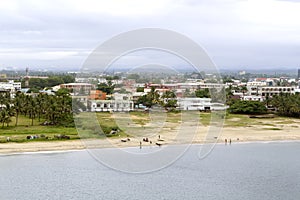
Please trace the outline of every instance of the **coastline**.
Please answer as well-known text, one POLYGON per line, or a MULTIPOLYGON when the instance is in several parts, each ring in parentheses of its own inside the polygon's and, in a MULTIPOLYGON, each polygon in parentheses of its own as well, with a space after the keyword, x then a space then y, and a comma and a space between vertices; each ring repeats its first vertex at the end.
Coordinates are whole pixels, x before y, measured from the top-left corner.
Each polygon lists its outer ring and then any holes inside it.
MULTIPOLYGON (((42 154, 43 153, 61 153, 79 151, 83 151, 87 149, 83 141, 79 140, 72 140, 70 141, 43 142, 16 143, 10 143, 0 144, 0 156, 13 155, 35 154, 36 153, 42 154)), ((275 143, 281 143, 300 142, 300 133, 298 138, 284 138, 280 139, 276 138, 270 139, 256 138, 258 139, 247 140, 233 141, 231 145, 250 144, 258 143, 262 144, 275 143)), ((139 141, 134 141, 126 144, 122 143, 119 139, 114 139, 109 141, 109 143, 105 142, 101 142, 104 140, 92 140, 92 139, 88 142, 94 142, 100 145, 93 147, 98 149, 111 148, 124 148, 135 147, 139 148, 139 141)), ((191 145, 200 145, 207 144, 205 141, 192 141, 191 145)), ((188 143, 169 143, 167 142, 163 145, 182 145, 188 143)), ((143 147, 156 146, 156 144, 143 144, 143 147)), ((219 140, 215 143, 218 145, 224 144, 224 141, 219 140)))
MULTIPOLYGON (((238 144, 264 142, 296 141, 300 141, 300 119, 283 118, 279 117, 272 119, 251 119, 246 116, 233 115, 228 117, 224 123, 220 125, 211 126, 200 123, 200 124, 191 122, 179 123, 178 119, 173 117, 161 127, 157 128, 157 124, 153 123, 149 123, 143 127, 143 130, 136 123, 132 130, 125 130, 130 136, 130 141, 128 141, 126 136, 112 137, 114 138, 109 137, 105 139, 66 140, 60 141, 34 141, 19 143, 10 142, 4 143, 0 143, 0 155, 7 154, 30 152, 42 152, 61 151, 80 150, 94 148, 116 148, 139 147, 141 142, 143 147, 144 146, 193 144, 215 143, 215 141, 222 144, 231 140, 233 144, 238 144), (144 142, 142 138, 149 138, 148 142, 144 142)), ((203 117, 203 122, 205 122, 203 117)))

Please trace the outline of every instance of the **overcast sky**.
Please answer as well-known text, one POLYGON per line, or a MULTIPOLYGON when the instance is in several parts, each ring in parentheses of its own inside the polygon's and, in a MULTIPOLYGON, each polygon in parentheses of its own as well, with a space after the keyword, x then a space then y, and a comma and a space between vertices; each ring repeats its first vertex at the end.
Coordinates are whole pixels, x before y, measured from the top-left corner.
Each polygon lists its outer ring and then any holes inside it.
POLYGON ((183 0, 108 0, 0 0, 0 69, 7 68, 15 68, 22 69, 26 67, 38 69, 64 69, 68 68, 79 69, 91 51, 107 39, 117 34, 135 29, 151 27, 169 29, 185 35, 195 41, 203 47, 219 68, 228 69, 247 69, 296 68, 300 67, 300 1, 296 0, 183 0))

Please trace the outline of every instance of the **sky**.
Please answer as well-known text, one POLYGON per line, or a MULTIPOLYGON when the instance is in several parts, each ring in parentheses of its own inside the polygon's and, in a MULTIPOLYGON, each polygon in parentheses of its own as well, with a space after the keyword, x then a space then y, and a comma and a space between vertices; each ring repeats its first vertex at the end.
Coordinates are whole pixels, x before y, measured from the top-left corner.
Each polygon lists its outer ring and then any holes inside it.
POLYGON ((105 41, 118 34, 140 28, 158 28, 171 30, 184 35, 196 42, 203 48, 218 67, 222 69, 291 69, 300 67, 300 0, 155 0, 53 0, 0 0, 0 69, 22 69, 27 68, 45 70, 57 70, 80 69, 90 53, 105 41))

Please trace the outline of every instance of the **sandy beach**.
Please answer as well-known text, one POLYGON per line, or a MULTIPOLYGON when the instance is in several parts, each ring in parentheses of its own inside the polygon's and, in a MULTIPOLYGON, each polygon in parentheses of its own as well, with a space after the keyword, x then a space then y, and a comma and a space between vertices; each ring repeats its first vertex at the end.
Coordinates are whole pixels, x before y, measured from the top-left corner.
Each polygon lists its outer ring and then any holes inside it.
POLYGON ((116 148, 140 146, 140 142, 142 142, 142 146, 157 145, 156 143, 163 145, 167 145, 189 143, 198 143, 213 142, 224 143, 225 139, 232 141, 232 144, 245 142, 266 141, 273 141, 300 140, 300 119, 293 119, 293 123, 289 123, 285 124, 281 123, 276 124, 276 120, 270 119, 267 120, 275 125, 270 126, 265 123, 261 125, 236 127, 224 126, 216 131, 208 132, 210 126, 205 126, 201 125, 197 126, 193 125, 186 125, 182 128, 177 123, 167 123, 159 132, 141 136, 131 136, 129 141, 122 141, 128 139, 119 137, 103 139, 74 140, 66 141, 33 142, 17 143, 9 142, 0 144, 0 154, 5 154, 23 152, 51 151, 74 150, 89 148, 116 148), (142 141, 144 137, 148 138, 149 142, 144 142, 142 141))

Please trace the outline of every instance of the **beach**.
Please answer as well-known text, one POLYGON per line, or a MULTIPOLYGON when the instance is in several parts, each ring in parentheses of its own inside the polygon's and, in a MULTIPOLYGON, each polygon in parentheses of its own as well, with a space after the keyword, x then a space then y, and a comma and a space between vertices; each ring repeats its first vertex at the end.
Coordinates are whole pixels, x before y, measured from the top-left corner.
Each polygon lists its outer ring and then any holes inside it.
MULTIPOLYGON (((156 143, 163 145, 182 144, 200 144, 208 142, 213 142, 224 143, 225 139, 232 141, 232 144, 246 142, 269 141, 287 141, 300 140, 300 130, 299 132, 300 119, 293 119, 293 121, 285 124, 281 122, 276 123, 276 120, 272 119, 264 119, 264 123, 257 125, 241 126, 237 127, 229 126, 225 123, 223 127, 219 127, 216 132, 209 132, 209 126, 199 125, 188 125, 182 128, 178 123, 167 123, 163 129, 156 133, 145 135, 148 138, 149 142, 144 142, 142 136, 130 136, 128 142, 127 138, 120 137, 116 137, 104 139, 71 140, 42 142, 36 141, 19 143, 9 142, 0 144, 0 154, 18 153, 25 152, 51 151, 74 150, 78 150, 88 148, 112 148, 135 147, 139 147, 141 142, 142 147, 146 146, 157 145, 156 143)), ((238 119, 233 119, 234 121, 238 119)))

